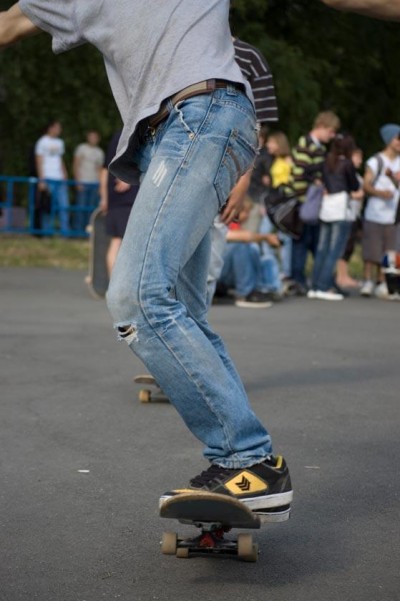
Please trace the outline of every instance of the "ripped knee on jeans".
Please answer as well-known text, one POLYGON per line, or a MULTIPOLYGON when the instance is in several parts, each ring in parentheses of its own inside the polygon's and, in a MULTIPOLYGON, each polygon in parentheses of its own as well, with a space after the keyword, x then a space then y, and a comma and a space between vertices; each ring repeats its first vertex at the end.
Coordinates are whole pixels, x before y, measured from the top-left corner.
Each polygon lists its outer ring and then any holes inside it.
POLYGON ((137 328, 135 324, 128 325, 122 326, 117 326, 118 338, 121 341, 125 341, 129 345, 134 342, 138 340, 138 332, 137 328))

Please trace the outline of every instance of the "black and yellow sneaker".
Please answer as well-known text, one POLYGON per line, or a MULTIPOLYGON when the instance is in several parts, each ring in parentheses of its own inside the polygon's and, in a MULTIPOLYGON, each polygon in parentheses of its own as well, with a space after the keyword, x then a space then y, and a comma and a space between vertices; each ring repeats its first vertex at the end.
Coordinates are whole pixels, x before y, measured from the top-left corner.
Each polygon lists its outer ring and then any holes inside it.
POLYGON ((289 471, 285 460, 282 456, 275 457, 271 456, 263 462, 247 468, 235 469, 228 469, 213 464, 205 471, 191 480, 188 488, 174 490, 164 493, 160 499, 160 506, 168 499, 179 494, 192 492, 198 490, 228 495, 239 500, 248 506, 251 511, 272 517, 269 521, 283 521, 289 517, 290 511, 290 506, 293 496, 289 471))

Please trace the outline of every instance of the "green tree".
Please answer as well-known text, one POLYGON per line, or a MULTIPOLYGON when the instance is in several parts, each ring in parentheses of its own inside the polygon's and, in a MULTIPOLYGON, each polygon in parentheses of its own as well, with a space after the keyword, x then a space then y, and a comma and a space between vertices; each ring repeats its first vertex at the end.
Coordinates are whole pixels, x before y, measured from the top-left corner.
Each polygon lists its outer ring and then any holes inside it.
MULTIPOLYGON (((267 58, 274 73, 280 109, 280 128, 288 133, 293 144, 301 133, 308 130, 316 113, 322 109, 332 109, 338 112, 345 128, 353 133, 368 155, 380 148, 379 128, 384 122, 399 121, 400 83, 397 72, 400 55, 398 24, 385 23, 330 10, 317 0, 233 0, 231 20, 234 34, 259 48, 267 58)), ((85 46, 56 57, 51 53, 49 36, 43 35, 0 53, 0 150, 3 160, 3 172, 11 174, 26 174, 29 150, 50 118, 58 118, 63 124, 69 165, 74 147, 81 141, 87 128, 98 128, 105 144, 114 130, 120 125, 120 119, 109 89, 101 56, 93 47, 85 46)), ((10 2, 0 2, 0 7, 9 6, 10 2)))
POLYGON ((232 14, 233 29, 236 35, 260 48, 270 63, 275 76, 281 115, 280 127, 288 132, 293 142, 300 131, 305 131, 309 128, 316 113, 323 108, 337 111, 343 121, 343 127, 354 134, 359 144, 370 154, 382 145, 378 132, 380 126, 389 121, 399 121, 400 83, 395 71, 400 51, 398 43, 399 25, 386 23, 329 10, 320 2, 284 0, 234 0, 232 14))
POLYGON ((83 141, 87 129, 97 129, 101 134, 104 141, 108 141, 114 131, 121 123, 107 80, 101 55, 93 48, 88 45, 55 57, 51 52, 49 35, 32 38, 1 53, 0 58, 0 147, 3 153, 3 172, 26 175, 29 152, 49 121, 54 118, 60 120, 63 126, 63 137, 66 143, 67 153, 67 164, 71 164, 72 153, 76 145, 83 141))

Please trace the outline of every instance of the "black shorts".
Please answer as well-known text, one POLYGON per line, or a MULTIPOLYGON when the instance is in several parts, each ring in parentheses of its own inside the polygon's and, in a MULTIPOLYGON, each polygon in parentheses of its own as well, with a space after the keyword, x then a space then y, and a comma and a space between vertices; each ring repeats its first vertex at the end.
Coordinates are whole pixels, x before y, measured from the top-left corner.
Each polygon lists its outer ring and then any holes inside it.
POLYGON ((132 207, 132 205, 128 206, 122 206, 109 209, 106 215, 106 231, 109 236, 119 238, 123 238, 132 207))

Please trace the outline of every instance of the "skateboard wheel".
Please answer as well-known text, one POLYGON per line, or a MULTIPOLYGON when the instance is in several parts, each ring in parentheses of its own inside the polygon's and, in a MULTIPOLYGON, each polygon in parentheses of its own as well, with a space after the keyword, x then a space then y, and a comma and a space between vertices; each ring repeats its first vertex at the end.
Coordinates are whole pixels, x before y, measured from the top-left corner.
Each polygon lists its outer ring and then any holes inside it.
POLYGON ((253 542, 251 534, 240 534, 238 537, 238 557, 242 559, 246 559, 252 555, 254 550, 253 547, 253 542))
POLYGON ((258 544, 253 544, 252 546, 252 550, 250 554, 241 558, 243 561, 248 562, 257 562, 259 553, 259 548, 258 544))
POLYGON ((143 389, 139 391, 139 401, 143 403, 149 403, 151 400, 151 392, 148 390, 143 389))
POLYGON ((189 556, 189 548, 187 547, 181 547, 177 549, 176 553, 176 557, 179 558, 183 558, 187 559, 189 556))
POLYGON ((177 552, 177 534, 172 532, 165 532, 162 536, 161 546, 161 550, 163 554, 171 555, 175 555, 177 552))

